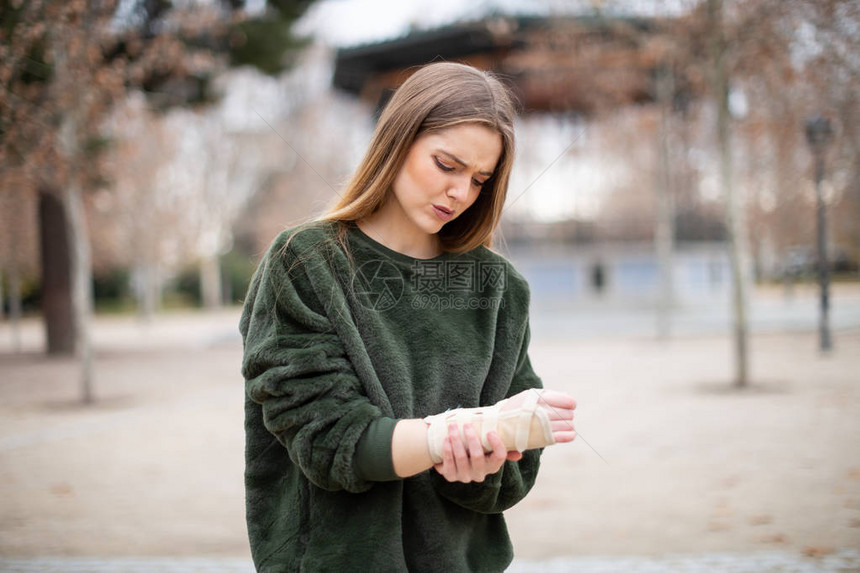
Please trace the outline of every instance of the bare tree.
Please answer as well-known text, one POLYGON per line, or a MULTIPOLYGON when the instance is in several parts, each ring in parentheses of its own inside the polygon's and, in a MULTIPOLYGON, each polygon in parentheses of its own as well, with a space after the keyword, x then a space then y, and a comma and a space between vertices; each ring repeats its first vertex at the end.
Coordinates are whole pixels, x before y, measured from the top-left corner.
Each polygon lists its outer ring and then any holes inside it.
POLYGON ((675 214, 672 184, 670 139, 671 135, 671 117, 673 109, 675 88, 673 74, 671 56, 666 55, 663 63, 658 66, 656 82, 657 101, 660 107, 660 126, 658 132, 658 180, 656 184, 657 194, 657 217, 655 235, 655 242, 659 271, 659 294, 657 320, 657 334, 659 338, 669 338, 671 334, 671 315, 674 302, 673 259, 675 227, 675 214))
POLYGON ((732 151, 729 102, 729 71, 726 60, 727 48, 723 22, 723 0, 707 0, 708 26, 710 30, 710 84, 717 111, 715 128, 717 133, 720 179, 726 214, 730 262, 732 273, 732 307, 735 362, 734 385, 742 388, 748 384, 748 351, 747 288, 746 258, 748 250, 747 233, 741 201, 733 180, 732 151))
POLYGON ((92 354, 88 325, 92 309, 92 264, 86 217, 85 191, 94 187, 102 172, 97 151, 103 144, 102 121, 114 103, 122 100, 129 89, 144 88, 154 105, 165 108, 190 102, 204 103, 210 95, 206 88, 213 75, 230 64, 256 63, 273 72, 285 67, 284 52, 294 42, 284 31, 308 2, 279 1, 263 13, 263 17, 252 21, 241 2, 226 2, 200 6, 174 6, 165 2, 84 1, 35 0, 23 3, 13 0, 0 2, 0 85, 0 126, 2 137, 0 192, 12 192, 6 178, 10 168, 21 168, 27 184, 17 191, 42 196, 42 251, 62 264, 49 266, 43 257, 43 290, 46 299, 56 299, 60 304, 44 306, 49 351, 77 351, 82 357, 83 402, 92 402, 92 354), (71 274, 57 273, 54 281, 48 272, 67 264, 71 274), (261 45, 257 33, 268 33, 274 40, 261 45))

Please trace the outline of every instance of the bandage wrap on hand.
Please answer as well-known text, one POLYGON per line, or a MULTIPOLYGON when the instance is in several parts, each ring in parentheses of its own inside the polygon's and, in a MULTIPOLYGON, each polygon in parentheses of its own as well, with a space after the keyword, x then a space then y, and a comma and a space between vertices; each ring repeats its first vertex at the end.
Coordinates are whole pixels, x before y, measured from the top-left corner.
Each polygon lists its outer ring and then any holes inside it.
POLYGON ((492 431, 496 431, 508 451, 515 450, 521 452, 526 450, 544 447, 555 443, 550 421, 545 410, 538 405, 540 395, 538 390, 527 392, 525 401, 519 408, 503 410, 508 400, 503 400, 492 406, 478 408, 456 409, 424 418, 424 422, 428 424, 428 444, 431 457, 434 463, 441 463, 444 442, 448 434, 448 427, 453 424, 458 427, 461 439, 465 442, 464 425, 472 424, 485 452, 489 452, 493 449, 486 436, 492 431))

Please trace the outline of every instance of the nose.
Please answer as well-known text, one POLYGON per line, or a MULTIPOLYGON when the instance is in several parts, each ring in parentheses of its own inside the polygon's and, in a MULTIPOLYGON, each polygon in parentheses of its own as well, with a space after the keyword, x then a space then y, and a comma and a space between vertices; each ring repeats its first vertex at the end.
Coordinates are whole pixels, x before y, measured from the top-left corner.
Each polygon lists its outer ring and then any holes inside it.
POLYGON ((465 203, 468 198, 468 194, 470 190, 471 178, 469 177, 460 177, 451 183, 448 189, 447 195, 453 199, 460 203, 465 203))

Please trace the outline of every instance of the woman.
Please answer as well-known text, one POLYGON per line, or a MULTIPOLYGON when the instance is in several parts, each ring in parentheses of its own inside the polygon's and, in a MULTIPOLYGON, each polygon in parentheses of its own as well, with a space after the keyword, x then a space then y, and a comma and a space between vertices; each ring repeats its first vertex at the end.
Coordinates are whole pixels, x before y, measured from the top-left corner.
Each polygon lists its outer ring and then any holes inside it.
POLYGON ((512 549, 501 512, 523 499, 535 481, 542 446, 574 440, 572 397, 544 390, 527 357, 529 286, 506 259, 489 249, 503 207, 514 152, 512 100, 503 86, 488 74, 460 64, 438 63, 419 69, 396 92, 382 114, 367 153, 339 202, 321 219, 280 234, 262 260, 249 290, 240 326, 245 347, 242 371, 246 381, 246 510, 252 551, 257 571, 502 571, 512 561, 512 549))

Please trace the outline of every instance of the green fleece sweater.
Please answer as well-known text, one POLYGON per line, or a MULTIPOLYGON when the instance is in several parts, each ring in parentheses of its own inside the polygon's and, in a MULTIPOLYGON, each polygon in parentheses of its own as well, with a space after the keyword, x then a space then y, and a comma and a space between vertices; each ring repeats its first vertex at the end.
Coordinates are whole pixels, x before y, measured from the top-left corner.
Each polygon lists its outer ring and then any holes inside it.
POLYGON ((419 418, 452 408, 489 405, 525 389, 542 385, 529 363, 528 284, 505 258, 482 246, 464 254, 446 253, 432 259, 415 259, 384 247, 350 223, 347 234, 351 261, 335 238, 335 223, 315 223, 304 227, 284 246, 293 230, 282 232, 264 256, 250 286, 240 324, 244 345, 242 372, 246 382, 246 516, 253 558, 259 572, 314 571, 434 572, 503 571, 512 559, 512 549, 502 513, 522 499, 534 484, 539 465, 540 450, 527 451, 519 462, 509 462, 482 483, 449 483, 432 469, 411 478, 393 481, 371 481, 358 469, 357 451, 367 450, 367 428, 376 428, 375 442, 390 446, 391 419, 419 418))

